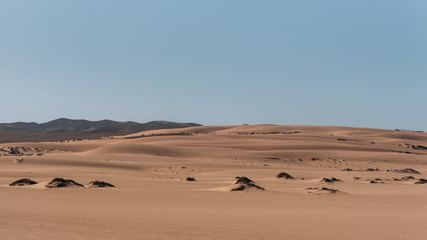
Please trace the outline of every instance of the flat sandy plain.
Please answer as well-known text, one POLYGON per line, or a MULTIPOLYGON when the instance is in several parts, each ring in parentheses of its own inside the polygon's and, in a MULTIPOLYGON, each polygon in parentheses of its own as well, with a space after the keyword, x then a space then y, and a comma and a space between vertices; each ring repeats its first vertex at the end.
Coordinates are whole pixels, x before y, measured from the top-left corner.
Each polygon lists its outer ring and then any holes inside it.
POLYGON ((421 178, 427 178, 427 150, 416 146, 427 146, 427 133, 419 132, 340 127, 257 125, 209 126, 144 132, 127 136, 94 140, 55 142, 10 143, 0 145, 0 188, 0 239, 177 239, 293 239, 297 240, 312 239, 427 239, 427 184, 414 184, 421 178), (77 187, 48 189, 44 186, 55 177, 70 179, 85 185, 94 179, 113 183, 117 188, 97 188, 77 187), (237 176, 246 176, 266 190, 231 191, 237 176), (39 183, 31 186, 12 187, 8 184, 22 178, 29 178, 39 183), (402 173, 387 170, 412 168, 422 174, 402 173), (276 174, 285 172, 293 176, 293 180, 277 179, 276 174), (321 182, 324 177, 334 177, 342 180, 333 184, 321 182), (18 147, 23 156, 9 154, 10 147, 18 147), (334 194, 316 189, 323 187, 340 190, 334 194), (413 175, 413 180, 394 180, 413 175), (186 181, 186 177, 194 177, 197 181, 186 181), (349 167, 354 171, 341 171, 349 167))

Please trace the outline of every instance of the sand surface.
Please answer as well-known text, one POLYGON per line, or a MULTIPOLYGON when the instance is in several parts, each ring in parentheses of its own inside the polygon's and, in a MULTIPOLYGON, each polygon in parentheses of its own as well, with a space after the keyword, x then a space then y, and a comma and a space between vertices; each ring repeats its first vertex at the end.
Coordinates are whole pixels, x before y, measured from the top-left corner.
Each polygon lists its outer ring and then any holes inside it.
POLYGON ((212 126, 181 129, 148 131, 127 136, 94 140, 55 142, 5 143, 0 146, 0 184, 0 239, 184 239, 340 239, 427 239, 427 184, 413 184, 420 178, 427 178, 427 151, 416 146, 427 146, 427 133, 418 132, 339 127, 288 126, 269 125, 244 125, 240 126, 212 126), (55 177, 70 179, 85 185, 94 180, 101 180, 114 184, 117 188, 97 188, 77 187, 49 189, 44 186, 55 177), (266 190, 231 191, 237 176, 246 176, 266 190), (12 187, 8 184, 22 178, 28 178, 39 183, 31 186, 12 187), (388 170, 411 168, 422 174, 415 174, 387 171, 388 170), (277 179, 276 174, 285 172, 293 176, 293 180, 277 179), (341 180, 332 184, 321 182, 323 178, 335 177, 341 180), (318 190, 323 187, 340 190, 336 194, 318 190), (413 176, 415 180, 393 181, 404 176, 413 176), (20 154, 10 154, 10 147, 18 147, 20 154), (194 177, 196 181, 186 181, 186 177, 194 177), (349 167, 354 171, 340 171, 349 167))

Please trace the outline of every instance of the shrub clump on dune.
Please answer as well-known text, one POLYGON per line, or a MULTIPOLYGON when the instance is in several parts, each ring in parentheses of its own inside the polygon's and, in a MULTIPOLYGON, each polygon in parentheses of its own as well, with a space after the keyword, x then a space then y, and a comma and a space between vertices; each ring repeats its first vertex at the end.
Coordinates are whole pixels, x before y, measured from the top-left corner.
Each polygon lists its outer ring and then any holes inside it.
POLYGON ((34 181, 33 180, 24 178, 25 179, 21 179, 14 182, 8 185, 11 186, 18 186, 33 185, 38 183, 34 181))
POLYGON ((427 184, 427 179, 420 178, 417 182, 413 183, 416 184, 427 184))
POLYGON ((320 181, 322 182, 329 183, 339 182, 343 182, 341 180, 334 177, 330 177, 332 178, 324 178, 320 181))
POLYGON ((410 168, 404 168, 406 169, 401 169, 387 170, 387 172, 401 173, 416 174, 421 174, 420 172, 410 168))
POLYGON ((342 192, 336 189, 332 189, 324 187, 321 188, 321 189, 316 192, 319 193, 329 193, 331 194, 342 193, 342 192))
POLYGON ((259 186, 255 184, 255 182, 246 177, 242 176, 244 177, 236 177, 237 180, 236 180, 234 184, 236 184, 240 186, 231 189, 231 191, 236 191, 253 190, 251 189, 260 190, 265 190, 264 188, 259 186))
POLYGON ((294 179, 294 177, 287 173, 283 172, 279 173, 276 177, 276 178, 283 179, 294 179))
POLYGON ((399 178, 401 179, 397 178, 393 178, 393 181, 404 181, 415 180, 415 177, 411 176, 407 176, 403 177, 399 178))
POLYGON ((54 178, 53 180, 49 182, 46 186, 48 188, 55 188, 72 187, 84 187, 82 184, 78 183, 73 180, 68 179, 66 180, 62 178, 54 178))
POLYGON ((344 193, 336 189, 332 189, 324 187, 320 188, 320 189, 316 187, 312 187, 305 189, 311 194, 333 194, 344 193))
POLYGON ((107 182, 95 180, 95 181, 90 182, 88 185, 89 188, 98 188, 111 187, 115 187, 115 186, 107 182))

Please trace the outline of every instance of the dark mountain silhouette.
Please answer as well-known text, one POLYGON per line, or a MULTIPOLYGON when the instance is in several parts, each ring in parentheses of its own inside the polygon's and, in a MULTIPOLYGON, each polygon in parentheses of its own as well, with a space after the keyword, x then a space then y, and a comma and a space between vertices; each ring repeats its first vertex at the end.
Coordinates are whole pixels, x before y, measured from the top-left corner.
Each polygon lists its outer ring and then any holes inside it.
POLYGON ((77 138, 97 138, 105 136, 120 135, 124 135, 143 131, 159 129, 185 128, 186 127, 201 126, 200 124, 192 123, 180 123, 165 121, 155 121, 144 123, 130 122, 121 122, 109 120, 94 121, 82 120, 75 120, 64 118, 60 118, 55 120, 40 124, 33 122, 0 123, 0 142, 40 141, 44 141, 63 140, 77 138))

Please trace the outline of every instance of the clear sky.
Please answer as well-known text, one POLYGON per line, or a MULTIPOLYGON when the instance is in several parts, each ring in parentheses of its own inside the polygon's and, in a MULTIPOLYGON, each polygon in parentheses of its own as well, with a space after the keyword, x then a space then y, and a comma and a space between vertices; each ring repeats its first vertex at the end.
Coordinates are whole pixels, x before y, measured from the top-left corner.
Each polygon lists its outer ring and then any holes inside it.
POLYGON ((134 0, 92 0, 88 1, 38 0, 0 0, 0 122, 25 121, 43 122, 62 117, 95 120, 105 119, 138 121, 165 120, 185 122, 196 122, 207 125, 272 123, 284 124, 359 126, 377 128, 427 130, 427 0, 359 0, 355 1, 331 0, 292 1, 226 0, 203 1, 199 0, 134 0))

